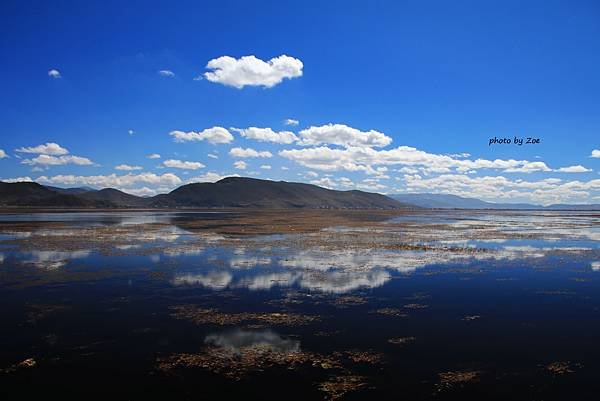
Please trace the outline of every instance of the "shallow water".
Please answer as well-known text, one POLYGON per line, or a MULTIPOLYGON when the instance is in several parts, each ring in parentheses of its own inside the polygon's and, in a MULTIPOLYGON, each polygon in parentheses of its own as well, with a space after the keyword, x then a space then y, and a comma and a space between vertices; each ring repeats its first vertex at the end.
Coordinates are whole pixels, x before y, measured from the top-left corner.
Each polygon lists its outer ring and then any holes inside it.
POLYGON ((0 292, 2 296, 0 344, 0 395, 3 399, 30 398, 37 395, 100 399, 316 399, 594 399, 600 388, 596 381, 600 370, 600 237, 598 214, 582 212, 456 212, 416 214, 361 228, 339 226, 316 233, 295 233, 259 236, 227 236, 214 232, 181 228, 181 221, 223 218, 210 213, 143 213, 76 213, 0 215, 0 292))

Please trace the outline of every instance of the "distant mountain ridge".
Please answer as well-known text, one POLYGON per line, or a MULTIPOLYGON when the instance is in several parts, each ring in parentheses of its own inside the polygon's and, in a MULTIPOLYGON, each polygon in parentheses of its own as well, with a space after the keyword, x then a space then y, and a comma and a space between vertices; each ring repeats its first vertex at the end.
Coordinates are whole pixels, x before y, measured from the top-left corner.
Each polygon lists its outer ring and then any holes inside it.
POLYGON ((490 202, 448 194, 438 194, 422 193, 385 195, 354 190, 348 191, 336 191, 309 184, 240 177, 227 177, 215 183, 198 183, 186 184, 166 194, 161 194, 151 197, 140 197, 112 188, 96 190, 88 187, 64 188, 46 186, 33 182, 8 183, 0 182, 0 207, 41 207, 64 208, 254 208, 369 209, 420 208, 437 209, 487 209, 536 210, 600 210, 600 204, 585 205, 559 204, 545 206, 523 203, 515 204, 490 202))
POLYGON ((409 204, 423 208, 440 209, 499 209, 522 210, 535 210, 539 209, 544 210, 600 210, 600 204, 555 204, 546 206, 524 203, 498 203, 483 201, 476 198, 470 198, 447 194, 417 193, 411 193, 407 194, 398 194, 388 195, 392 198, 404 203, 409 204))
POLYGON ((151 197, 139 197, 111 188, 96 190, 85 188, 60 188, 45 186, 32 182, 6 183, 0 182, 0 206, 25 207, 108 208, 274 208, 381 209, 392 209, 408 207, 400 202, 383 195, 355 190, 347 191, 336 191, 309 184, 238 177, 229 177, 214 183, 196 183, 184 185, 166 194, 162 194, 151 197))

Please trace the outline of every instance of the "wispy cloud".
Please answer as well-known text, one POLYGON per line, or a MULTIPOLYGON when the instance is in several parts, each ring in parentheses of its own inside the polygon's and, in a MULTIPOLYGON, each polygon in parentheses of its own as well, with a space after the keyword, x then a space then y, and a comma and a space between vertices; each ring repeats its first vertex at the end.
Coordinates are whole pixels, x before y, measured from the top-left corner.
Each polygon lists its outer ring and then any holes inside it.
POLYGON ((62 78, 61 73, 56 69, 50 69, 48 72, 48 76, 52 78, 58 79, 62 78))
POLYGON ((234 162, 234 166, 236 169, 245 170, 247 167, 248 166, 246 162, 241 160, 239 161, 234 162))
POLYGON ((205 167, 205 165, 199 162, 182 161, 180 160, 170 159, 165 161, 164 160, 163 165, 167 167, 174 168, 182 169, 193 170, 199 169, 205 167))
POLYGON ((251 148, 247 148, 235 147, 230 150, 229 153, 230 156, 240 158, 272 158, 272 153, 268 151, 258 151, 251 148))
POLYGON ((130 171, 140 170, 144 169, 140 166, 130 165, 125 164, 121 164, 116 166, 115 167, 116 170, 125 171, 130 171))
POLYGON ((557 172, 572 173, 578 173, 591 172, 592 170, 585 167, 581 165, 572 165, 574 166, 563 167, 556 170, 557 172))
POLYGON ((287 118, 289 119, 286 119, 282 122, 286 125, 293 126, 295 126, 299 125, 299 121, 295 119, 287 118))
POLYGON ((212 144, 226 144, 232 142, 234 139, 230 132, 226 128, 216 126, 199 132, 192 131, 188 132, 180 131, 176 130, 169 133, 174 139, 175 142, 200 141, 206 141, 212 144))
POLYGON ((175 73, 173 71, 165 69, 166 70, 160 70, 159 69, 158 74, 163 77, 171 78, 175 77, 175 73))

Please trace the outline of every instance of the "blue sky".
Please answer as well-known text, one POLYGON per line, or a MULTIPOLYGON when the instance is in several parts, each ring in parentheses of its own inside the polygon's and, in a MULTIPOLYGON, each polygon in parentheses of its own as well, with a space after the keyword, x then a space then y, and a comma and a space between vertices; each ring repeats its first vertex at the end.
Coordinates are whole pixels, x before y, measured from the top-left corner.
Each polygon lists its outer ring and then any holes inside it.
POLYGON ((408 192, 452 193, 506 202, 529 201, 539 203, 569 202, 600 203, 600 4, 596 1, 398 2, 253 2, 231 1, 207 2, 50 2, 4 1, 0 3, 0 131, 0 177, 4 180, 30 179, 57 186, 113 186, 129 192, 148 195, 172 189, 187 182, 208 181, 235 174, 280 180, 310 182, 336 189, 362 189, 385 193, 408 192), (489 144, 489 138, 540 138, 540 144, 489 144))

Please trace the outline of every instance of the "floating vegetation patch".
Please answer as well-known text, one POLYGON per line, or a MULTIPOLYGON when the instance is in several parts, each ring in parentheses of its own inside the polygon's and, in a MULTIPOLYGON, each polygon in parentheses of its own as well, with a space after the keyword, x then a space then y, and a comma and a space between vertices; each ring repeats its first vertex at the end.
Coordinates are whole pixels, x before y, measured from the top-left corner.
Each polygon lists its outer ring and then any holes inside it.
POLYGON ((368 303, 368 298, 362 296, 354 295, 344 295, 336 297, 334 301, 333 300, 333 305, 340 308, 344 308, 361 305, 368 303))
POLYGON ((27 359, 3 369, 0 369, 0 373, 10 373, 15 372, 22 369, 28 369, 37 366, 37 361, 33 358, 27 358, 27 359))
POLYGON ((438 391, 441 391, 457 387, 461 387, 468 383, 472 382, 478 379, 481 375, 481 371, 446 371, 438 374, 439 381, 436 385, 438 391))
POLYGON ((320 321, 320 316, 298 314, 283 312, 259 313, 248 312, 234 313, 225 313, 213 308, 208 309, 202 308, 196 305, 180 305, 171 307, 171 316, 177 319, 187 320, 199 325, 211 324, 218 325, 233 325, 245 322, 258 322, 269 325, 292 326, 305 325, 320 321))
POLYGON ((385 357, 384 354, 372 351, 349 350, 342 353, 354 363, 371 364, 372 365, 381 363, 385 357))
POLYGON ((573 363, 569 361, 557 361, 549 364, 545 367, 547 371, 556 376, 560 376, 574 373, 576 369, 579 369, 583 367, 580 363, 573 363))
POLYGON ((350 392, 354 392, 367 386, 366 378, 364 376, 352 375, 343 375, 341 376, 337 376, 329 380, 319 384, 319 389, 327 394, 327 399, 331 401, 340 399, 350 392))
POLYGON ((378 314, 387 316, 400 317, 404 318, 410 316, 398 308, 384 307, 386 308, 380 308, 374 311, 378 314))

